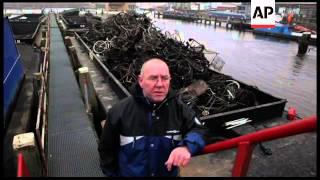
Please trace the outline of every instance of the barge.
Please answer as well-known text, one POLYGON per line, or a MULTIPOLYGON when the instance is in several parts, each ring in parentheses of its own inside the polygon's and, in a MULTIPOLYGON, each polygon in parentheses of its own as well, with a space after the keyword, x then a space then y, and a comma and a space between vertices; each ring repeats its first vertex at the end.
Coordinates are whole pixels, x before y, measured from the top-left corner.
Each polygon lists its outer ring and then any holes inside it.
POLYGON ((9 21, 13 31, 15 40, 19 43, 20 42, 25 42, 29 43, 34 41, 34 39, 39 31, 39 29, 42 23, 46 20, 46 16, 43 14, 24 14, 9 19, 9 21))

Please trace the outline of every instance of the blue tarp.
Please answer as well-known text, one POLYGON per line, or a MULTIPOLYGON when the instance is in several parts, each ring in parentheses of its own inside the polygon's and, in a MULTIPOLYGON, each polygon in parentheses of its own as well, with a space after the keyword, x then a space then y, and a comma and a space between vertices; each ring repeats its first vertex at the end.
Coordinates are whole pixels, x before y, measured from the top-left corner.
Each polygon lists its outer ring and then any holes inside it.
POLYGON ((4 60, 3 58, 4 64, 3 78, 4 94, 3 93, 4 101, 4 118, 3 122, 5 128, 6 126, 6 122, 5 122, 7 118, 8 112, 15 100, 22 81, 24 76, 24 71, 23 66, 21 60, 21 56, 16 46, 15 41, 12 30, 7 17, 5 17, 3 22, 4 24, 3 28, 4 32, 3 42, 4 46, 3 45, 4 51, 4 60))

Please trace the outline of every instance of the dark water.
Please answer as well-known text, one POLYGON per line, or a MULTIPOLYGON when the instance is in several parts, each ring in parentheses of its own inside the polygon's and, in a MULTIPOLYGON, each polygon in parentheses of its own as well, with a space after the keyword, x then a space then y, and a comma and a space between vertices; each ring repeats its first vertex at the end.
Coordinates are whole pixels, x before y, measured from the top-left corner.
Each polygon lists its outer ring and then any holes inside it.
POLYGON ((315 46, 308 46, 312 49, 303 57, 297 57, 298 43, 293 41, 283 40, 254 34, 251 32, 240 32, 236 30, 226 30, 224 26, 215 28, 211 25, 183 22, 174 20, 153 18, 153 23, 164 31, 174 32, 176 29, 184 40, 192 38, 205 45, 207 49, 219 52, 220 57, 226 62, 220 73, 231 75, 234 79, 239 80, 247 84, 256 86, 261 90, 276 97, 287 99, 286 109, 289 107, 295 107, 299 116, 304 117, 316 114, 316 64, 317 58, 315 46))

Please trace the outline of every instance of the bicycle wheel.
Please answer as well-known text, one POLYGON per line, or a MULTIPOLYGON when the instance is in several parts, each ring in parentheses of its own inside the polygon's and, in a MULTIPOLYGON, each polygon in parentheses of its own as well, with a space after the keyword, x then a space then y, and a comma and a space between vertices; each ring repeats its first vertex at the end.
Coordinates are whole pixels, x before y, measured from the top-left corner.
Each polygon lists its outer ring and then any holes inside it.
POLYGON ((105 49, 109 48, 107 47, 108 43, 107 45, 106 41, 99 40, 96 42, 95 43, 93 47, 93 51, 98 54, 99 54, 105 51, 105 49))

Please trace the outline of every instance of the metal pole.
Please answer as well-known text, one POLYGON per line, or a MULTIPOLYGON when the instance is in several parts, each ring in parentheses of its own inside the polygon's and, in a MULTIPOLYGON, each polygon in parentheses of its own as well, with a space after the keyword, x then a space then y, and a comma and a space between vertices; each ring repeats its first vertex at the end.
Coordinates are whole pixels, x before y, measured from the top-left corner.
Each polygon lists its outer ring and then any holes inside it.
POLYGON ((311 37, 311 33, 309 32, 304 32, 302 36, 301 38, 300 36, 299 42, 298 51, 297 55, 300 56, 304 56, 302 55, 306 54, 308 48, 308 44, 311 37))
POLYGON ((238 146, 238 151, 234 165, 233 169, 232 174, 233 177, 237 177, 246 176, 251 159, 253 150, 255 145, 253 145, 249 142, 248 141, 246 142, 240 142, 238 146))

